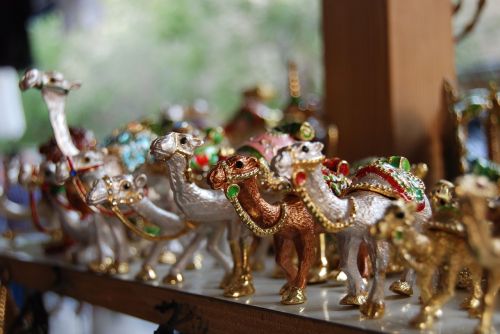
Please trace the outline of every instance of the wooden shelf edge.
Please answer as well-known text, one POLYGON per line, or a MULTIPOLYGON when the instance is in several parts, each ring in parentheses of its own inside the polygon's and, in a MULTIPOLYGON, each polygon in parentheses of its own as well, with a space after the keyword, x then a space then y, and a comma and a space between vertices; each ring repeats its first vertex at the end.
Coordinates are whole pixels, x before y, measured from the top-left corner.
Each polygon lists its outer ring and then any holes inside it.
POLYGON ((11 280, 28 288, 40 291, 51 291, 115 311, 133 316, 159 324, 175 323, 175 328, 184 333, 285 333, 308 332, 363 333, 368 333, 372 331, 331 322, 286 313, 208 296, 198 295, 173 288, 150 285, 92 273, 75 268, 54 264, 21 259, 9 254, 0 254, 0 267, 7 269, 11 280), (160 313, 162 306, 167 309, 160 313))

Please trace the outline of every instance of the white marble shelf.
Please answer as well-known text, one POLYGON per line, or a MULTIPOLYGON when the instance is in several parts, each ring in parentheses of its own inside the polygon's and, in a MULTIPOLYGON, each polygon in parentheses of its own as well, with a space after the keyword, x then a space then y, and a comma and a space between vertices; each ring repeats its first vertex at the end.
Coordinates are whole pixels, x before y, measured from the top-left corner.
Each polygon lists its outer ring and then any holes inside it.
MULTIPOLYGON (((154 307, 164 302, 169 303, 174 301, 183 307, 181 312, 191 312, 191 320, 175 326, 184 333, 206 332, 211 333, 307 333, 313 332, 344 333, 388 332, 393 333, 421 333, 408 327, 408 321, 418 312, 417 295, 407 299, 394 295, 387 288, 386 315, 382 320, 363 319, 357 308, 340 306, 338 302, 345 292, 345 286, 335 286, 331 283, 309 286, 307 291, 308 299, 306 304, 294 306, 280 305, 278 291, 284 280, 269 278, 269 272, 255 273, 256 294, 250 297, 235 299, 224 298, 221 291, 217 286, 222 274, 221 270, 216 268, 208 261, 201 270, 187 271, 185 275, 185 283, 179 287, 166 286, 156 283, 142 283, 133 281, 133 275, 138 269, 138 263, 132 265, 130 274, 113 277, 89 273, 85 268, 70 265, 56 258, 46 257, 35 251, 13 251, 5 250, 0 253, 0 268, 7 268, 13 280, 32 288, 44 291, 50 290, 114 310, 125 313, 157 323, 164 323, 171 318, 173 312, 161 313, 154 307)), ((460 290, 455 297, 444 309, 442 319, 436 323, 433 333, 472 333, 478 320, 468 318, 466 312, 459 310, 458 306, 465 293, 460 290)), ((496 312, 495 327, 500 330, 500 312, 496 312)), ((160 277, 167 272, 168 266, 161 266, 158 270, 160 277)), ((387 286, 395 278, 390 277, 387 286)))

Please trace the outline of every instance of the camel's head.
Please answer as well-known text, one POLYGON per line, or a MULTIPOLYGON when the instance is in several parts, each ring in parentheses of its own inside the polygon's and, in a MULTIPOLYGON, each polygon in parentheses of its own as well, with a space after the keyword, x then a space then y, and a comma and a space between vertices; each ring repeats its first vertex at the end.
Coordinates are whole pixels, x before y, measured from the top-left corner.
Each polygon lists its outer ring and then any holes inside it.
POLYGON ((19 82, 19 86, 22 91, 35 87, 40 89, 43 85, 43 77, 44 73, 36 69, 30 69, 25 72, 25 73, 19 82))
POLYGON ((321 165, 325 158, 322 152, 323 148, 323 144, 319 142, 312 142, 305 141, 301 142, 298 142, 291 145, 280 150, 276 156, 273 159, 271 163, 272 168, 281 176, 291 180, 295 168, 301 166, 305 168, 313 168, 319 165, 321 165))
POLYGON ((203 140, 190 134, 171 132, 164 136, 159 137, 152 141, 150 148, 150 152, 156 160, 162 161, 166 161, 170 159, 175 153, 179 153, 185 156, 189 157, 193 156, 195 148, 200 146, 203 144, 203 140))
POLYGON ((19 83, 19 86, 22 91, 33 88, 41 89, 45 87, 65 92, 76 89, 80 88, 81 84, 78 82, 71 82, 65 79, 62 73, 57 72, 53 71, 44 72, 37 69, 30 69, 25 72, 19 83))
POLYGON ((402 242, 404 238, 404 232, 407 228, 412 226, 415 219, 414 214, 416 210, 416 205, 412 202, 406 202, 402 200, 398 200, 392 202, 386 209, 384 216, 373 225, 370 229, 370 233, 378 239, 390 240, 392 243, 397 244, 402 242))
POLYGON ((446 180, 439 180, 432 189, 430 193, 430 199, 433 210, 438 210, 442 208, 457 208, 458 206, 455 190, 455 186, 453 183, 446 180))
POLYGON ((456 192, 462 214, 474 217, 477 221, 486 219, 491 209, 488 206, 492 199, 495 199, 499 193, 498 185, 494 183, 484 176, 479 176, 470 174, 466 174, 456 179, 456 192))
POLYGON ((226 160, 217 162, 219 163, 209 172, 207 177, 209 185, 213 189, 226 189, 229 185, 242 182, 247 179, 257 175, 260 170, 260 162, 254 157, 239 155, 234 155, 226 160))
POLYGON ((476 198, 493 198, 497 196, 499 191, 498 186, 487 178, 488 177, 470 174, 466 174, 456 179, 456 192, 457 196, 461 197, 476 198))
POLYGON ((112 177, 105 177, 95 181, 87 195, 86 201, 88 205, 95 205, 107 203, 115 205, 120 204, 130 204, 135 202, 144 196, 144 189, 147 183, 147 178, 145 174, 134 176, 130 174, 121 175, 112 177))

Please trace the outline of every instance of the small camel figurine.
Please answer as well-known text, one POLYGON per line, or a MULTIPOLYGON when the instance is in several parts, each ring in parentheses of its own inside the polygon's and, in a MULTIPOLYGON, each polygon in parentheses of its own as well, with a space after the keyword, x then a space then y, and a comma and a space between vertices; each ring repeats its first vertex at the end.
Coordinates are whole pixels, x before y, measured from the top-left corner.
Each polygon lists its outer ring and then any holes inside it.
MULTIPOLYGON (((232 275, 225 276, 220 285, 224 288, 224 296, 233 298, 250 295, 255 293, 249 260, 249 255, 252 239, 241 229, 238 218, 231 204, 221 192, 203 188, 192 182, 190 177, 191 171, 189 163, 194 154, 195 149, 203 144, 203 140, 190 134, 178 133, 171 132, 164 136, 156 138, 151 144, 150 152, 156 161, 164 162, 168 167, 168 176, 173 193, 174 200, 186 219, 197 224, 201 224, 205 228, 212 228, 219 231, 221 226, 228 226, 228 238, 233 259, 233 268, 232 275)), ((199 233, 186 250, 184 255, 190 258, 204 238, 204 234, 199 233)), ((180 270, 184 268, 178 267, 173 276, 169 277, 171 284, 177 284, 183 280, 180 270)))
MULTIPOLYGON (((399 200, 387 207, 384 217, 371 227, 371 231, 377 238, 387 240, 394 246, 407 265, 415 269, 420 290, 421 306, 419 314, 410 322, 412 326, 423 330, 432 328, 436 316, 440 314, 442 306, 454 295, 457 278, 460 271, 467 266, 471 275, 472 287, 471 296, 465 299, 461 305, 462 309, 468 309, 471 315, 478 315, 483 294, 481 286, 482 268, 469 250, 465 236, 465 229, 460 221, 449 217, 445 220, 436 220, 434 216, 428 223, 424 224, 425 231, 421 232, 415 227, 414 220, 415 206, 399 200), (434 292, 433 279, 436 273, 440 273, 440 289, 434 292)), ((442 214, 438 208, 434 207, 437 218, 442 214)), ((442 181, 436 186, 441 193, 443 185, 442 181)), ((443 206, 445 198, 438 199, 443 206)), ((435 192, 433 196, 439 196, 435 192)))
MULTIPOLYGON (((279 290, 282 296, 281 303, 286 304, 300 304, 306 302, 306 295, 305 291, 308 273, 314 259, 316 238, 318 233, 322 231, 321 225, 317 225, 300 198, 293 195, 288 195, 280 202, 273 204, 268 203, 262 196, 259 189, 258 177, 262 169, 259 162, 256 158, 242 155, 235 155, 224 161, 219 162, 215 168, 209 173, 208 178, 209 185, 214 189, 219 189, 223 190, 243 222, 251 231, 259 236, 273 235, 276 253, 276 261, 285 272, 287 283, 279 290), (294 266, 292 258, 292 246, 296 249, 299 261, 298 270, 294 266)), ((355 215, 355 206, 351 208, 355 215)), ((349 223, 344 223, 346 228, 349 223)))
MULTIPOLYGON (((394 198, 404 197, 408 201, 418 201, 420 211, 416 213, 416 225, 426 221, 431 215, 431 209, 424 191, 425 187, 422 181, 407 171, 410 167, 408 161, 403 158, 397 159, 406 169, 396 167, 382 160, 378 160, 358 170, 350 185, 340 197, 336 196, 325 183, 321 165, 326 157, 322 154, 323 144, 316 142, 298 142, 278 152, 271 165, 279 175, 291 181, 296 192, 304 201, 308 209, 314 217, 327 231, 336 233, 340 256, 340 268, 347 276, 347 294, 339 304, 361 306, 360 311, 369 318, 377 318, 383 316, 385 307, 384 299, 385 277, 389 259, 389 243, 370 236, 369 229, 383 214, 394 198), (374 280, 367 299, 367 287, 361 276, 358 266, 358 253, 362 240, 367 243, 374 274, 374 280), (335 226, 336 222, 346 219, 351 209, 351 201, 355 202, 359 209, 351 227, 340 231, 335 226)), ((403 295, 412 295, 413 271, 406 270, 401 280, 393 283, 391 290, 403 295)))
MULTIPOLYGON (((158 238, 149 237, 142 232, 136 232, 145 238, 156 242, 143 263, 141 271, 136 275, 136 279, 143 281, 155 280, 157 275, 154 269, 158 261, 161 252, 165 245, 166 241, 180 237, 193 229, 195 235, 193 240, 206 238, 210 230, 202 226, 197 228, 184 221, 182 217, 157 206, 146 196, 144 190, 148 180, 144 173, 134 177, 129 174, 103 178, 94 184, 87 196, 87 202, 91 205, 107 203, 115 207, 122 205, 130 207, 135 212, 160 229, 158 238)), ((219 247, 219 242, 226 226, 220 225, 208 238, 207 249, 221 265, 227 275, 231 269, 229 261, 219 247)), ((183 270, 191 259, 190 245, 180 257, 176 264, 171 267, 169 274, 163 279, 164 283, 170 283, 170 277, 174 277, 183 270)), ((198 245, 197 241, 190 244, 198 245)))
POLYGON ((466 226, 468 246, 471 248, 476 260, 488 273, 487 279, 488 283, 484 292, 483 307, 479 325, 475 328, 475 333, 486 334, 496 333, 492 322, 496 303, 497 293, 500 288, 500 237, 492 235, 492 228, 490 219, 491 209, 496 210, 498 209, 490 206, 498 197, 500 193, 499 185, 489 181, 485 176, 465 175, 460 177, 455 181, 456 187, 456 191, 462 216, 462 222, 466 226))

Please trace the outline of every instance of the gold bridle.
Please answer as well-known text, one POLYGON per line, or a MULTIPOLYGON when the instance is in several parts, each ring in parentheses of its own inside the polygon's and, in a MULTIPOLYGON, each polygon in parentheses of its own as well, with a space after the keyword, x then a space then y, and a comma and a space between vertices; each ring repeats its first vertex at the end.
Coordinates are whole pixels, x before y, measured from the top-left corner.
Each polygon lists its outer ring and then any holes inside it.
POLYGON ((234 183, 236 181, 243 181, 258 175, 261 171, 260 162, 258 167, 246 173, 234 175, 230 169, 225 160, 219 164, 221 164, 225 174, 226 180, 229 184, 225 191, 226 198, 230 201, 240 219, 247 227, 251 231, 256 235, 261 237, 273 235, 274 234, 281 230, 285 223, 287 218, 287 208, 286 203, 282 202, 280 205, 280 217, 277 223, 268 228, 262 228, 252 219, 242 206, 238 199, 240 188, 238 184, 234 183))
POLYGON ((186 234, 196 228, 196 225, 188 221, 184 221, 184 228, 180 231, 171 235, 163 235, 157 236, 144 231, 139 228, 123 214, 118 205, 131 205, 140 201, 144 198, 144 194, 138 193, 126 198, 120 199, 116 198, 113 191, 113 180, 108 176, 104 176, 103 180, 105 184, 107 193, 107 199, 111 206, 111 210, 122 223, 134 233, 147 240, 156 242, 176 239, 186 234))
POLYGON ((297 178, 302 172, 305 177, 307 171, 315 168, 324 161, 325 157, 322 155, 316 158, 306 159, 298 159, 294 151, 289 146, 288 150, 292 159, 292 167, 293 171, 292 178, 293 190, 302 200, 310 213, 320 224, 327 232, 334 233, 339 232, 353 225, 357 214, 357 205, 353 197, 349 197, 349 214, 348 218, 338 218, 333 221, 330 220, 314 202, 311 198, 303 183, 297 182, 298 178, 297 178))

